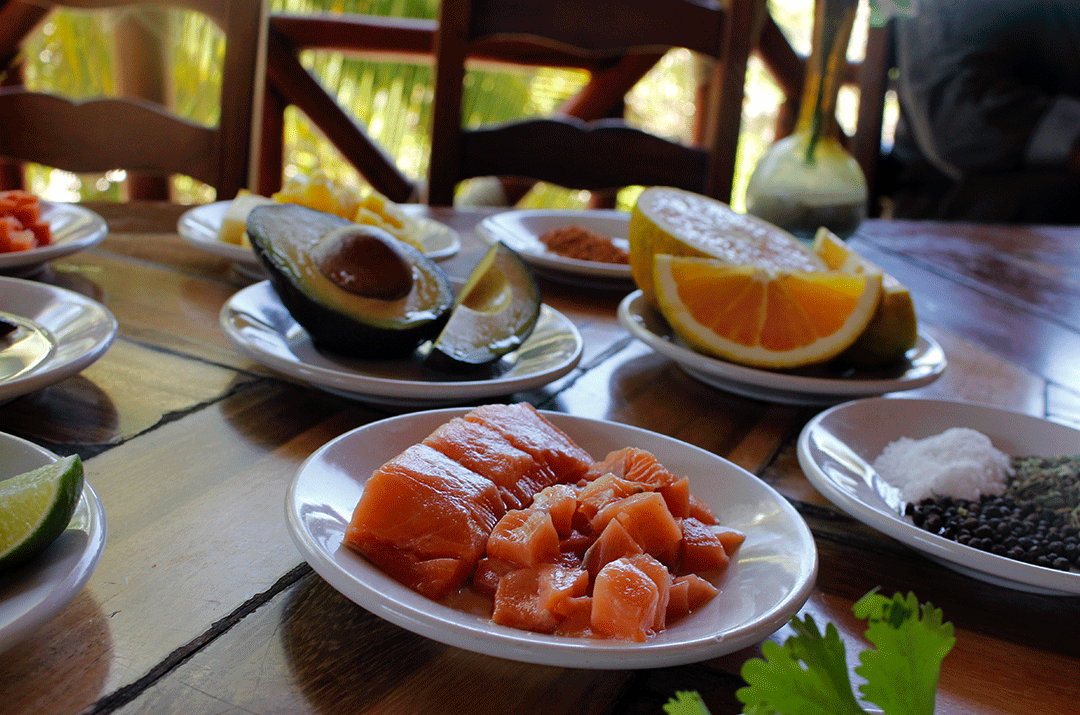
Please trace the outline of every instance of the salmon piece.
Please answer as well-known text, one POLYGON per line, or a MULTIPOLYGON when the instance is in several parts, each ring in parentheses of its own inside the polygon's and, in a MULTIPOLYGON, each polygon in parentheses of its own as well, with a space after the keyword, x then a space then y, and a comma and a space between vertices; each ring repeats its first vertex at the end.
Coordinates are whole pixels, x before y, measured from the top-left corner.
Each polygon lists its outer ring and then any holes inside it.
POLYGON ((500 559, 484 557, 478 563, 472 578, 472 588, 479 593, 491 597, 495 595, 499 581, 509 572, 521 568, 518 564, 500 559))
POLYGON ((745 540, 746 536, 743 532, 732 528, 713 525, 713 529, 714 533, 724 546, 725 552, 729 557, 732 557, 745 540))
POLYGON ((531 504, 535 493, 555 481, 556 476, 531 455, 516 448, 501 434, 481 423, 455 418, 441 426, 425 439, 423 443, 477 473, 491 480, 499 491, 507 510, 525 508, 531 504))
POLYGON ((717 527, 703 523, 691 517, 683 520, 681 525, 683 534, 680 573, 684 574, 721 571, 727 567, 729 558, 723 544, 715 531, 717 527))
POLYGON ((33 233, 25 229, 15 216, 0 216, 0 252, 15 252, 28 250, 35 247, 36 241, 33 233))
POLYGON ((550 513, 530 509, 510 511, 496 524, 487 541, 486 552, 488 557, 509 561, 523 567, 533 567, 550 562, 560 554, 560 545, 559 536, 553 524, 550 513))
POLYGON ((571 608, 567 603, 569 599, 586 596, 590 581, 589 574, 582 568, 569 568, 554 564, 549 564, 540 567, 539 574, 538 607, 561 616, 571 608))
POLYGON ((646 552, 662 560, 672 560, 677 557, 683 534, 679 524, 671 514, 662 496, 656 492, 642 492, 610 503, 604 506, 591 521, 594 530, 603 530, 611 520, 617 519, 633 539, 646 552))
POLYGON ((578 514, 586 523, 590 523, 604 506, 612 502, 644 491, 644 486, 639 483, 622 479, 611 474, 605 474, 583 485, 578 492, 578 514))
POLYGON ((669 625, 691 613, 712 599, 720 592, 708 581, 695 574, 689 574, 675 577, 672 582, 666 616, 669 625))
POLYGON ((33 233, 36 240, 36 246, 39 247, 50 245, 52 243, 51 236, 51 228, 49 224, 45 222, 39 221, 26 227, 33 233))
POLYGON ((559 614, 563 619, 553 632, 557 635, 571 637, 597 638, 604 637, 591 627, 592 597, 588 596, 579 597, 566 599, 561 605, 562 610, 559 614))
POLYGON ((654 633, 663 630, 666 626, 666 616, 672 583, 672 575, 666 566, 648 554, 641 554, 627 558, 629 562, 650 577, 656 585, 658 590, 658 600, 654 619, 651 629, 654 633))
POLYGON ((583 565, 593 579, 605 565, 618 559, 643 553, 641 546, 637 543, 618 520, 612 519, 606 526, 597 539, 586 551, 582 560, 583 565))
POLYGON ((577 492, 575 488, 567 484, 557 484, 545 488, 533 496, 533 502, 529 509, 547 512, 551 516, 552 522, 560 538, 569 536, 572 531, 572 520, 577 507, 577 492))
POLYGON ((539 607, 541 569, 535 567, 518 569, 508 573, 500 580, 495 594, 493 611, 491 621, 500 625, 542 633, 553 633, 562 619, 550 611, 539 607))
POLYGON ((598 477, 608 473, 625 480, 641 483, 652 490, 674 483, 676 478, 654 455, 645 450, 633 447, 628 447, 609 453, 604 460, 593 465, 589 471, 598 477))
POLYGON ((554 475, 554 483, 573 483, 584 477, 593 462, 592 457, 528 403, 521 402, 507 405, 503 404, 482 405, 467 413, 463 418, 469 421, 482 423, 500 433, 515 447, 531 455, 554 475))
POLYGON ((658 490, 663 497, 672 515, 676 518, 685 518, 690 516, 690 498, 691 496, 688 479, 684 477, 671 484, 660 487, 658 490))
POLYGON ((594 542, 594 538, 589 534, 581 532, 575 529, 568 535, 560 539, 560 552, 564 555, 574 555, 579 563, 587 550, 594 542))
POLYGON ((505 512, 497 491, 490 481, 424 445, 414 445, 378 469, 368 480, 345 534, 344 544, 357 551, 400 582, 431 598, 438 599, 465 583, 484 554, 489 533, 505 512), (457 562, 456 568, 450 568, 441 559, 457 562))
POLYGON ((704 524, 715 525, 720 522, 708 506, 694 495, 690 493, 689 502, 689 516, 696 519, 704 524))
POLYGON ((590 623, 593 628, 609 637, 636 642, 643 642, 653 633, 652 626, 655 622, 659 596, 659 590, 652 578, 624 557, 605 565, 596 576, 593 587, 593 599, 590 623))

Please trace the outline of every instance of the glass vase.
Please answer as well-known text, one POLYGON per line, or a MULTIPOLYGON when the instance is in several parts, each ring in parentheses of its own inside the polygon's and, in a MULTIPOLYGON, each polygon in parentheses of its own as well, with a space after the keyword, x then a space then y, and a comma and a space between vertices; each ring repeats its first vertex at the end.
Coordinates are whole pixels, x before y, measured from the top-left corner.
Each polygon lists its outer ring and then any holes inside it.
POLYGON ((867 214, 867 184, 860 166, 839 141, 840 130, 835 118, 836 102, 846 61, 846 53, 858 4, 857 0, 817 0, 812 48, 798 120, 793 134, 774 143, 760 159, 749 179, 746 195, 746 210, 806 240, 812 240, 820 226, 825 226, 842 238, 850 237, 867 214))

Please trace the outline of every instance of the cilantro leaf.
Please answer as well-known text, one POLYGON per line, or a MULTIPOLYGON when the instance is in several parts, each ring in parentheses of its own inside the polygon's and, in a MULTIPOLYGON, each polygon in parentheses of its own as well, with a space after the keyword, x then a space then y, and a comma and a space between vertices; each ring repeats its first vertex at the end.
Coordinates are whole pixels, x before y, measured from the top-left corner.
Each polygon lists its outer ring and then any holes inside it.
POLYGON ((753 715, 865 715, 853 695, 845 655, 845 648, 834 625, 828 624, 823 637, 812 617, 808 614, 802 622, 796 616, 790 623, 797 635, 788 638, 782 647, 771 641, 766 641, 761 648, 766 660, 751 659, 744 663, 741 673, 748 686, 737 690, 736 697, 745 704, 744 712, 753 715))
POLYGON ((921 608, 914 594, 897 594, 891 599, 872 591, 854 604, 853 611, 856 617, 870 621, 865 637, 877 648, 860 653, 861 665, 854 670, 868 682, 859 688, 864 698, 880 707, 887 713, 898 715, 933 715, 935 699, 942 661, 955 643, 952 623, 943 622, 943 612, 928 603, 921 608))
POLYGON ((663 710, 669 715, 711 715, 706 705, 697 691, 677 691, 673 697, 663 706, 663 710))

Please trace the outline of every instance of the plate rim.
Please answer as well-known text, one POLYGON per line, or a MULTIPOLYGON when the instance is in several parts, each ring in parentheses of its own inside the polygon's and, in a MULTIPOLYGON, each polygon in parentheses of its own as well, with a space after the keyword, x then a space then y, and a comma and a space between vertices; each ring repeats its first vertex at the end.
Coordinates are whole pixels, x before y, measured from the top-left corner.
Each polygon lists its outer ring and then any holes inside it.
MULTIPOLYGON (((473 409, 466 407, 430 410, 390 417, 355 428, 325 443, 302 463, 290 481, 284 500, 287 524, 296 547, 311 567, 343 595, 388 621, 433 640, 475 652, 534 664, 593 669, 633 669, 674 666, 716 657, 756 643, 783 627, 808 599, 815 585, 820 560, 811 530, 796 509, 771 486, 729 460, 678 439, 630 425, 545 410, 539 411, 557 426, 572 433, 576 424, 587 423, 624 434, 642 433, 713 460, 749 480, 776 502, 806 547, 807 561, 792 578, 792 587, 785 597, 766 611, 755 616, 756 625, 740 624, 734 633, 699 637, 685 642, 640 644, 611 640, 598 641, 534 633, 488 623, 486 627, 459 626, 449 630, 468 637, 466 643, 447 634, 446 625, 440 622, 439 613, 458 612, 449 606, 427 600, 432 607, 416 608, 398 602, 395 608, 378 589, 358 583, 332 560, 303 526, 295 496, 308 469, 343 441, 357 438, 369 429, 393 429, 412 420, 444 421, 473 409), (360 602, 349 591, 355 586, 371 595, 378 603, 360 602), (503 644, 510 652, 494 650, 481 645, 503 644)), ((380 579, 391 579, 398 590, 407 589, 382 573, 380 579)))
POLYGON ((58 212, 81 217, 88 221, 88 227, 84 233, 70 240, 24 251, 0 253, 0 270, 7 271, 14 269, 26 270, 40 266, 50 261, 88 249, 104 240, 108 232, 107 222, 96 212, 86 207, 74 203, 40 200, 43 218, 47 219, 49 215, 58 212))
MULTIPOLYGON (((54 351, 51 356, 24 374, 7 381, 0 382, 0 401, 10 400, 57 383, 82 371, 104 356, 116 338, 119 328, 118 321, 108 308, 97 301, 74 291, 53 285, 10 276, 0 276, 0 292, 4 291, 4 286, 12 286, 14 290, 24 291, 24 295, 32 295, 48 299, 50 305, 64 302, 77 304, 82 308, 80 318, 92 313, 98 317, 91 327, 108 327, 102 332, 95 330, 96 339, 93 343, 83 346, 83 350, 61 362, 62 358, 54 351)), ((56 336, 56 323, 45 325, 30 316, 23 316, 37 323, 48 332, 51 339, 62 345, 56 336)))
MULTIPOLYGON (((579 284, 582 279, 602 280, 606 282, 616 282, 630 286, 633 282, 630 265, 606 263, 564 257, 542 251, 518 251, 525 262, 538 269, 542 269, 550 277, 558 277, 562 274, 576 277, 579 284)), ((628 226, 630 213, 613 209, 522 209, 501 212, 485 217, 474 227, 474 233, 486 243, 490 245, 502 240, 499 233, 506 235, 508 229, 499 225, 506 221, 524 217, 539 216, 565 217, 570 220, 583 217, 615 221, 628 226)))
MULTIPOLYGON (((625 296, 618 306, 617 315, 619 322, 635 337, 657 352, 682 365, 686 365, 718 381, 729 382, 749 388, 763 397, 776 392, 799 393, 804 395, 848 399, 881 395, 889 392, 910 390, 926 386, 937 380, 947 368, 948 361, 944 351, 933 337, 920 328, 918 332, 919 341, 926 343, 926 354, 939 353, 941 357, 927 374, 911 379, 872 379, 858 380, 794 375, 742 366, 698 353, 666 340, 643 325, 641 309, 644 301, 643 292, 639 289, 625 296)), ((718 382, 709 382, 715 387, 723 389, 718 382)))
POLYGON ((265 280, 246 287, 235 293, 224 303, 219 314, 219 323, 234 348, 256 362, 291 377, 299 379, 319 388, 332 388, 335 394, 362 400, 366 397, 393 399, 389 404, 404 404, 415 406, 431 405, 497 396, 542 386, 560 378, 575 369, 583 356, 584 341, 577 326, 561 312, 546 304, 541 305, 542 312, 559 321, 574 340, 574 349, 571 355, 556 367, 540 373, 508 379, 467 380, 439 382, 416 381, 367 376, 284 359, 260 349, 242 336, 233 326, 231 317, 241 312, 235 309, 235 303, 248 295, 261 293, 281 305, 279 300, 269 281, 265 280), (357 379, 364 380, 362 385, 354 384, 357 379))
POLYGON ((953 409, 1042 422, 1074 433, 1080 443, 1080 431, 1062 423, 1000 407, 971 401, 924 398, 898 395, 865 398, 836 405, 817 414, 804 426, 797 440, 797 456, 801 467, 813 486, 835 505, 854 518, 932 559, 978 579, 1015 589, 1055 596, 1080 596, 1080 575, 1025 563, 969 547, 921 529, 898 515, 894 515, 882 499, 883 509, 838 490, 814 457, 810 444, 816 429, 823 429, 822 422, 842 411, 869 406, 886 406, 887 410, 904 401, 910 405, 918 403, 953 409))
MULTIPOLYGON (((32 607, 5 623, 0 623, 0 654, 22 641, 35 630, 62 611, 82 590, 96 569, 105 547, 108 529, 104 506, 98 494, 84 476, 83 490, 79 502, 84 502, 89 516, 89 524, 86 530, 87 541, 70 571, 51 588, 45 596, 32 607)), ((42 464, 58 461, 60 456, 27 440, 0 431, 0 442, 17 443, 39 454, 43 459, 42 464)))

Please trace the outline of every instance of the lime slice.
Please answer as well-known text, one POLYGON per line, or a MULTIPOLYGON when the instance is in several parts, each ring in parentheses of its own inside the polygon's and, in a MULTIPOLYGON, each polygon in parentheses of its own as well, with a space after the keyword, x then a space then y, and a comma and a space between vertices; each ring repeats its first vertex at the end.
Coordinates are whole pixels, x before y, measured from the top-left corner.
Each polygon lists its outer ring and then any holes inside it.
POLYGON ((37 555, 56 540, 65 530, 70 522, 83 489, 83 467, 79 455, 73 455, 6 480, 0 482, 0 570, 17 566, 37 555))

